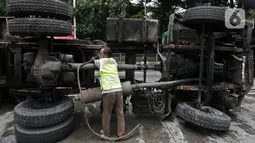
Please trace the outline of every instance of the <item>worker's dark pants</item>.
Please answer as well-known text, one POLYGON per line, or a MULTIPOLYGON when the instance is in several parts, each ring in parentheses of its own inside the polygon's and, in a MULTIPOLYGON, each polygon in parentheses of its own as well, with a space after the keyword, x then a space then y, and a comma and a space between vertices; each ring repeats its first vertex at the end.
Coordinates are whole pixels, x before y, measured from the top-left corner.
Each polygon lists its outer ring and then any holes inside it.
POLYGON ((111 115, 115 104, 115 110, 117 118, 118 127, 117 132, 118 132, 118 136, 121 136, 125 134, 125 124, 123 108, 123 95, 122 91, 118 92, 117 92, 105 94, 103 96, 103 108, 102 123, 102 127, 105 135, 108 136, 109 136, 110 129, 110 125, 111 115))

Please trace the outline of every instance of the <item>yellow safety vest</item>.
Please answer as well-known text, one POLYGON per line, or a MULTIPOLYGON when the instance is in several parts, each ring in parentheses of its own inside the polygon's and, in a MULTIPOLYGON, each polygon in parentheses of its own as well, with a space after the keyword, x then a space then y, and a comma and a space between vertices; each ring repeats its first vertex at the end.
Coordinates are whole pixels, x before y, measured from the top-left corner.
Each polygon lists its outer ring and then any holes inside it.
POLYGON ((114 90, 118 90, 118 91, 122 89, 121 84, 118 73, 117 65, 116 61, 112 58, 102 58, 104 59, 100 59, 100 82, 101 88, 103 91, 114 90))

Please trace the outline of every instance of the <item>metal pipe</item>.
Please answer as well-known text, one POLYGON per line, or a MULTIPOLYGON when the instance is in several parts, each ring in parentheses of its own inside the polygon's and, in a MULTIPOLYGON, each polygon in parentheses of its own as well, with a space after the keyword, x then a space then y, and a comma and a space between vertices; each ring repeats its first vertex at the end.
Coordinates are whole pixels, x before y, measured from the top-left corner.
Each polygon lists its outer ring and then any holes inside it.
MULTIPOLYGON (((145 45, 144 58, 144 64, 146 67, 147 62, 146 64, 147 60, 147 52, 146 47, 145 45)), ((143 77, 144 75, 143 79, 144 77, 144 82, 146 82, 147 72, 146 74, 146 69, 144 67, 144 73, 143 77)))
POLYGON ((204 40, 205 36, 204 38, 205 34, 205 28, 206 27, 202 26, 201 31, 202 29, 200 37, 201 43, 200 59, 200 64, 199 79, 199 91, 198 100, 198 104, 202 103, 201 102, 201 94, 202 90, 201 92, 202 88, 201 90, 202 86, 203 71, 204 61, 204 46, 205 38, 204 40))
MULTIPOLYGON (((140 70, 142 69, 142 66, 130 64, 118 64, 118 70, 140 70)), ((68 63, 70 64, 66 64, 63 66, 63 70, 68 71, 72 71, 77 70, 78 66, 82 64, 83 63, 68 63)), ((99 69, 95 66, 96 65, 91 63, 89 64, 84 65, 79 69, 84 70, 97 70, 99 69)), ((147 68, 152 69, 152 67, 143 67, 143 68, 147 68)))
POLYGON ((246 56, 243 56, 243 58, 242 62, 243 60, 242 65, 242 82, 245 83, 245 68, 246 56))
POLYGON ((132 86, 132 89, 141 88, 153 88, 166 87, 177 86, 177 85, 186 83, 191 82, 197 81, 200 79, 196 78, 191 78, 191 79, 175 80, 176 81, 163 82, 159 82, 143 83, 130 85, 132 86))
MULTIPOLYGON (((74 14, 73 18, 74 26, 73 25, 74 33, 74 39, 76 39, 76 16, 74 14)), ((76 6, 76 0, 73 0, 73 7, 75 10, 76 6)))
MULTIPOLYGON (((93 88, 85 90, 82 90, 81 92, 81 96, 80 94, 76 95, 78 94, 71 94, 67 96, 71 97, 74 97, 75 102, 76 101, 80 101, 85 104, 86 103, 90 103, 102 100, 101 89, 100 87, 96 88, 93 88)), ((132 92, 131 84, 129 81, 121 83, 122 84, 122 88, 123 96, 129 96, 132 92)))
POLYGON ((147 0, 145 0, 145 4, 144 11, 145 9, 144 13, 146 17, 147 15, 147 0))
POLYGON ((207 78, 206 82, 207 86, 207 92, 205 97, 204 98, 203 104, 207 104, 209 101, 212 95, 212 85, 214 77, 214 62, 215 54, 214 52, 215 44, 213 32, 209 31, 211 32, 208 32, 208 53, 209 57, 208 61, 209 59, 207 66, 207 78))
MULTIPOLYGON (((132 93, 132 89, 141 88, 152 87, 150 88, 163 87, 168 87, 177 86, 181 84, 197 81, 200 80, 197 78, 193 78, 195 79, 186 79, 173 81, 165 82, 158 82, 146 83, 136 84, 130 85, 132 84, 128 81, 129 82, 123 82, 122 84, 122 88, 123 96, 128 96, 132 93)), ((79 101, 80 101, 83 103, 90 103, 102 100, 101 89, 100 87, 96 88, 93 88, 85 90, 83 90, 81 96, 80 95, 80 94, 76 95, 74 94, 68 96, 73 97, 74 97, 74 100, 79 101)))
POLYGON ((215 65, 219 66, 223 66, 225 64, 214 62, 215 65))
MULTIPOLYGON (((250 45, 249 48, 251 49, 255 48, 255 45, 250 45)), ((1 42, 0 41, 0 43, 1 43, 1 42)))
POLYGON ((233 44, 229 43, 227 43, 216 40, 216 42, 225 46, 233 46, 233 44))
MULTIPOLYGON (((136 64, 136 54, 134 53, 126 53, 125 59, 125 63, 136 64)), ((135 71, 133 70, 129 71, 125 71, 126 74, 125 75, 126 78, 129 79, 134 79, 135 75, 135 71)))
POLYGON ((243 60, 242 58, 239 58, 233 54, 228 54, 235 59, 240 62, 244 61, 243 60))

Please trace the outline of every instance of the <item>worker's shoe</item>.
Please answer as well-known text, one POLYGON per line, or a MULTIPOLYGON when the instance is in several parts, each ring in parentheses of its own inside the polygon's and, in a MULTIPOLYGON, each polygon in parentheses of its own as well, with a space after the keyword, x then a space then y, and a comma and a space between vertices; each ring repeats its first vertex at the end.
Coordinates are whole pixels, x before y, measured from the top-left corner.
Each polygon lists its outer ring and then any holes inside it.
POLYGON ((100 132, 101 135, 104 135, 104 131, 102 129, 100 132))
POLYGON ((118 134, 118 137, 122 137, 126 135, 124 134, 118 134))
POLYGON ((100 132, 101 136, 105 137, 109 137, 109 135, 106 135, 104 131, 102 129, 100 132))

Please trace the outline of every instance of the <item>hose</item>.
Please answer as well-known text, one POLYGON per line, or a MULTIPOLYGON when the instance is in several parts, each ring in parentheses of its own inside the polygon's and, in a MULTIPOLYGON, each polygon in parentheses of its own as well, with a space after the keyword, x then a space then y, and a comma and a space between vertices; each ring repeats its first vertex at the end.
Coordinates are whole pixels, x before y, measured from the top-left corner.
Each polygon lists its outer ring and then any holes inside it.
MULTIPOLYGON (((108 137, 100 134, 94 131, 91 127, 89 123, 88 118, 86 114, 86 111, 84 111, 84 115, 85 117, 86 123, 91 132, 95 134, 97 136, 104 140, 111 141, 116 141, 123 140, 127 139, 136 133, 135 131, 138 129, 143 125, 139 124, 134 128, 127 134, 123 136, 119 137, 115 138, 117 137, 108 137)), ((91 58, 91 60, 82 64, 78 66, 77 71, 77 79, 79 91, 79 93, 82 97, 81 93, 82 95, 82 91, 80 83, 79 71, 82 66, 87 64, 91 62, 92 60, 91 58)))
POLYGON ((189 79, 184 79, 172 81, 164 82, 156 82, 146 83, 132 84, 132 89, 139 88, 149 88, 153 87, 155 88, 160 87, 160 88, 164 87, 168 87, 175 86, 181 84, 183 84, 189 82, 195 82, 199 80, 199 78, 191 78, 189 79))
POLYGON ((240 62, 243 62, 243 59, 238 57, 233 54, 228 54, 236 60, 240 62))
POLYGON ((157 114, 161 114, 161 113, 165 108, 165 102, 163 98, 164 97, 160 97, 162 98, 163 105, 161 109, 159 110, 155 109, 156 105, 155 106, 155 102, 152 96, 152 92, 151 92, 147 94, 148 98, 148 102, 151 113, 153 113, 152 109, 151 111, 152 108, 150 107, 153 106, 153 108, 154 112, 159 113, 157 114), (152 101, 151 100, 150 102, 150 98, 152 100, 152 101), (151 102, 152 102, 152 104, 151 106, 151 102))

